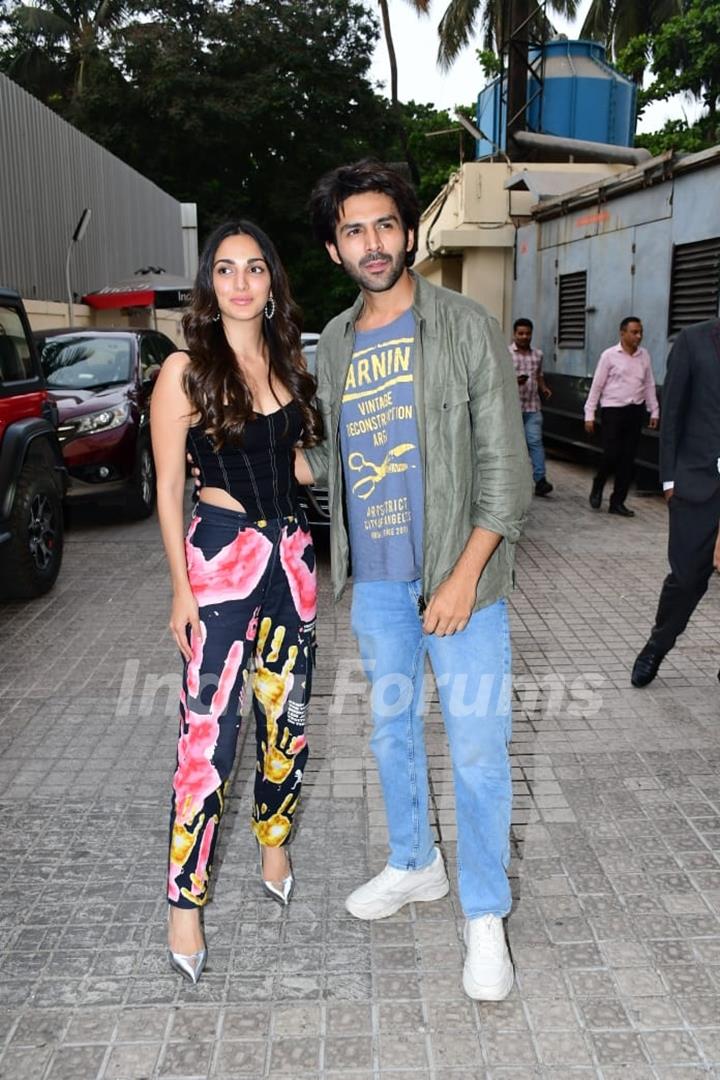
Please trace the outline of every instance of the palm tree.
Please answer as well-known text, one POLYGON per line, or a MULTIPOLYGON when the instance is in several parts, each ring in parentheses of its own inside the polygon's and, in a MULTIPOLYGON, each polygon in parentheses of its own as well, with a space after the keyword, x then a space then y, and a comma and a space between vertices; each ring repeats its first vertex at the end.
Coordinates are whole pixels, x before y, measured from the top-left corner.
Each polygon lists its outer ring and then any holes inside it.
POLYGON ((41 0, 34 5, 20 4, 11 10, 8 20, 14 31, 18 47, 7 73, 25 83, 32 80, 33 68, 46 66, 49 58, 62 59, 74 99, 82 95, 92 67, 100 61, 103 48, 108 45, 110 33, 124 22, 130 6, 123 0, 98 0, 94 3, 80 2, 73 0, 41 0))
MULTIPOLYGON (((510 29, 510 0, 450 0, 438 27, 440 40, 438 54, 438 64, 445 70, 449 69, 461 50, 473 37, 479 24, 482 34, 482 42, 485 49, 496 51, 507 39, 510 29)), ((529 28, 534 31, 548 25, 544 9, 536 0, 531 0, 529 28)), ((577 0, 546 0, 550 9, 570 19, 576 15, 577 0)), ((618 3, 622 0, 608 0, 618 3)))
MULTIPOLYGON (((388 0, 378 0, 380 8, 386 45, 389 59, 391 78, 391 101, 394 107, 398 105, 398 79, 397 62, 392 34, 388 0)), ((429 14, 430 0, 406 0, 414 8, 418 15, 423 14, 429 14)))
MULTIPOLYGON (((655 33, 673 16, 683 14, 683 0, 593 0, 582 27, 580 35, 606 44, 609 57, 613 59, 638 35, 655 33)), ((637 75, 642 81, 642 72, 637 75)))

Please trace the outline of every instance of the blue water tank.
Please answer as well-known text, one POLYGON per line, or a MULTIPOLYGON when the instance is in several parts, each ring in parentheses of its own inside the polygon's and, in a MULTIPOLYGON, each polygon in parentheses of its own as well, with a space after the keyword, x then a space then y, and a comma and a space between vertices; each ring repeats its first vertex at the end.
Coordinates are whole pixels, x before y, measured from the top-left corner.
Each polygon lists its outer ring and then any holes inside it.
MULTIPOLYGON (((541 52, 532 50, 529 58, 534 74, 528 75, 528 129, 540 133, 627 146, 633 145, 636 120, 636 87, 633 81, 622 75, 606 62, 604 47, 596 42, 558 39, 546 43, 541 52)), ((477 142, 477 158, 484 157, 494 152, 490 139, 504 150, 505 144, 506 109, 498 77, 479 94, 477 110, 478 126, 489 138, 477 142)))

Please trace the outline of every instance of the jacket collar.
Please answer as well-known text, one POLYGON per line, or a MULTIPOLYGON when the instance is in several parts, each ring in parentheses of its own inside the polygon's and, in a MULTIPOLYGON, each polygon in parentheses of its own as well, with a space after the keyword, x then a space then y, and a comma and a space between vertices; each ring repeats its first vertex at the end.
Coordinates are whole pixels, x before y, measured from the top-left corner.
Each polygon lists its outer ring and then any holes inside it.
MULTIPOLYGON (((418 322, 424 322, 432 332, 435 327, 436 320, 437 288, 410 269, 409 273, 414 285, 414 294, 412 310, 418 322)), ((345 316, 344 335, 354 332, 354 327, 363 307, 363 296, 360 292, 351 308, 347 309, 345 316)))

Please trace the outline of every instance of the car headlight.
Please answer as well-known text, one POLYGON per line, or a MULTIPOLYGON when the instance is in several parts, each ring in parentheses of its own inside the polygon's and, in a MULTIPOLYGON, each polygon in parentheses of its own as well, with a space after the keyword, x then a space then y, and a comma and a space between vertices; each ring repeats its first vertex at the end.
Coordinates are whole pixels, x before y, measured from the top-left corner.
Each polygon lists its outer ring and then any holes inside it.
POLYGON ((129 408, 127 404, 117 406, 89 414, 81 418, 77 424, 76 431, 77 435, 93 433, 109 430, 122 425, 127 421, 129 414, 129 408))

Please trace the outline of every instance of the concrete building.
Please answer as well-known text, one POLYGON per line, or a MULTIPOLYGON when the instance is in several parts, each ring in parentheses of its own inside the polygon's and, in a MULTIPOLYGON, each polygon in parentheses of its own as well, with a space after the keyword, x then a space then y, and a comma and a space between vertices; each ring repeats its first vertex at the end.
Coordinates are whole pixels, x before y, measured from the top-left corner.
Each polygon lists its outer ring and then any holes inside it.
POLYGON ((518 228, 531 220, 532 207, 544 200, 627 171, 628 164, 584 163, 548 163, 473 162, 463 164, 421 216, 419 247, 415 267, 419 273, 436 283, 456 290, 481 302, 498 320, 509 340, 512 324, 513 286, 516 273, 518 228))
MULTIPOLYGON (((76 299, 119 281, 130 279, 140 267, 161 267, 169 274, 192 279, 197 266, 197 228, 195 204, 181 204, 142 175, 77 130, 5 76, 0 74, 0 234, 0 284, 18 289, 23 296, 34 328, 67 324, 69 318, 66 261, 73 234, 85 208, 91 209, 91 218, 84 238, 72 246, 70 257, 70 290, 76 299)), ((154 325, 178 339, 178 310, 157 311, 147 306, 94 312, 87 304, 74 303, 71 320, 77 325, 154 325)))

